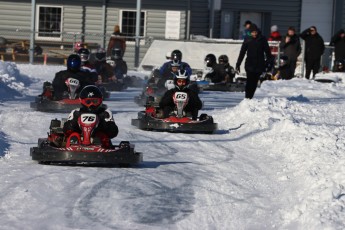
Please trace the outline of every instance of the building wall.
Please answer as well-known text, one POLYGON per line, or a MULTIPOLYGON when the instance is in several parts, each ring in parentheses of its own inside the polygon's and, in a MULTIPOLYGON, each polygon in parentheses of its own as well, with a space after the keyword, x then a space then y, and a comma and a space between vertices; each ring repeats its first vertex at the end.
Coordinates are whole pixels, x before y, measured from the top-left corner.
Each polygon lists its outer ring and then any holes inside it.
MULTIPOLYGON (((241 18, 241 12, 261 12, 265 17, 266 21, 263 20, 263 33, 268 36, 270 26, 274 24, 278 25, 280 32, 285 34, 289 26, 294 26, 298 32, 301 30, 301 16, 302 0, 277 1, 275 0, 222 0, 220 10, 217 9, 215 13, 213 37, 218 38, 222 34, 223 12, 231 12, 231 38, 238 38, 239 30, 242 29, 241 18)), ((209 36, 209 0, 178 0, 172 1, 150 0, 142 1, 142 10, 146 12, 146 38, 164 39, 166 23, 166 11, 181 11, 180 26, 180 40, 188 39, 187 34, 187 13, 190 9, 190 34, 198 35, 209 36)), ((36 5, 58 5, 63 6, 63 32, 78 32, 88 34, 85 41, 96 43, 103 44, 102 29, 102 8, 103 0, 36 0, 36 5)), ((19 32, 7 35, 11 38, 24 39, 29 39, 29 32, 31 28, 31 0, 16 0, 15 2, 7 0, 0 0, 0 31, 7 29, 15 31, 17 28, 19 32)), ((119 24, 121 10, 136 10, 136 1, 120 0, 107 0, 106 19, 105 29, 106 33, 105 44, 107 45, 110 35, 113 30, 115 24, 119 24)), ((345 0, 335 0, 337 7, 337 13, 335 29, 345 28, 345 0)), ((134 59, 134 45, 130 41, 127 45, 126 59, 130 60, 134 59)), ((140 58, 142 58, 150 44, 150 39, 146 39, 142 44, 140 50, 140 58)), ((73 35, 65 36, 63 41, 72 42, 74 39, 73 35)), ((128 61, 130 67, 133 61, 128 61)))
POLYGON ((191 25, 190 34, 197 35, 209 36, 209 15, 208 0, 191 0, 191 25))
POLYGON ((271 25, 278 25, 279 31, 285 34, 289 26, 294 26, 298 32, 299 31, 301 14, 301 0, 278 1, 274 0, 259 0, 261 1, 253 0, 223 0, 221 9, 224 11, 228 11, 233 12, 234 16, 234 25, 235 25, 233 33, 235 38, 237 38, 239 34, 239 30, 241 30, 243 25, 240 25, 239 12, 258 12, 262 13, 266 15, 266 21, 263 21, 263 28, 261 28, 265 35, 267 36, 271 25))

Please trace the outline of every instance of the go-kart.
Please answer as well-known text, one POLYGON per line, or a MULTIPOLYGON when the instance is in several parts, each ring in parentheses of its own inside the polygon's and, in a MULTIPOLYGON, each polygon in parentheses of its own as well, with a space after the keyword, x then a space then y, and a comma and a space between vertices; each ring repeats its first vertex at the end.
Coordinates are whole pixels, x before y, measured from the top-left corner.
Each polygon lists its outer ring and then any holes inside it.
MULTIPOLYGON (((43 86, 43 93, 35 98, 35 101, 30 103, 30 107, 38 111, 47 112, 55 112, 66 113, 72 110, 80 107, 80 102, 78 98, 77 90, 80 86, 79 80, 72 78, 68 78, 65 82, 69 91, 64 93, 63 99, 59 100, 54 100, 54 93, 52 85, 50 82, 45 82, 43 86)), ((104 99, 105 99, 110 97, 110 93, 105 90, 105 88, 99 87, 103 94, 104 99)))
POLYGON ((210 79, 205 78, 205 80, 197 80, 196 82, 201 89, 202 87, 202 90, 209 91, 220 91, 239 92, 244 92, 245 90, 246 78, 244 77, 237 77, 235 80, 235 82, 226 82, 212 83, 210 79))
POLYGON ((145 111, 139 111, 137 119, 132 119, 131 124, 143 130, 164 131, 172 132, 193 133, 203 133, 210 134, 217 130, 217 123, 214 123, 213 118, 206 114, 202 114, 195 120, 191 119, 191 114, 186 113, 185 108, 188 102, 188 94, 184 92, 176 92, 173 97, 175 105, 175 110, 171 113, 169 117, 163 119, 163 112, 161 108, 148 104, 145 111))
POLYGON ((129 143, 128 141, 121 141, 119 145, 112 145, 111 141, 107 140, 106 145, 98 138, 92 136, 93 132, 98 125, 99 119, 97 115, 89 113, 91 114, 82 114, 78 121, 82 132, 81 134, 77 133, 73 133, 67 138, 63 132, 63 126, 64 120, 59 120, 55 119, 51 121, 50 127, 50 131, 48 134, 48 138, 38 138, 38 146, 30 148, 30 154, 33 160, 37 161, 42 164, 56 164, 60 163, 65 164, 74 163, 72 164, 81 163, 96 163, 116 165, 116 164, 123 165, 132 165, 141 163, 143 159, 142 153, 136 152, 134 149, 134 145, 129 143))
POLYGON ((134 102, 140 106, 144 106, 148 103, 150 103, 152 105, 158 105, 161 98, 167 90, 168 90, 174 87, 174 85, 173 80, 166 80, 164 86, 160 86, 156 83, 154 82, 150 83, 147 85, 139 96, 134 97, 134 102))

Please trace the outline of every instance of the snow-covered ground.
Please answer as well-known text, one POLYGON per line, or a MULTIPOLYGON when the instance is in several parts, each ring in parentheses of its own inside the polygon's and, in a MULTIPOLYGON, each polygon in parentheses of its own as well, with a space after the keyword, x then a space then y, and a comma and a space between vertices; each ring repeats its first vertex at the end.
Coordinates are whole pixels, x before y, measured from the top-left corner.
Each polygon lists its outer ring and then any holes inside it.
POLYGON ((123 92, 114 92, 106 103, 113 113, 120 130, 119 136, 112 141, 128 140, 136 145, 136 150, 144 153, 144 163, 133 168, 40 165, 30 159, 29 148, 37 145, 37 138, 46 137, 51 119, 67 117, 67 114, 44 113, 31 110, 28 104, 41 92, 44 81, 51 81, 55 73, 65 67, 6 63, 0 62, 0 149, 0 229, 132 229, 294 229, 345 229, 345 118, 345 87, 343 83, 329 84, 299 79, 264 82, 252 100, 243 100, 244 93, 205 92, 200 95, 204 103, 203 113, 211 114, 219 125, 219 130, 214 135, 177 134, 142 131, 130 125, 131 119, 136 117, 140 108, 133 101, 133 97, 139 94, 140 89, 131 88, 123 92))

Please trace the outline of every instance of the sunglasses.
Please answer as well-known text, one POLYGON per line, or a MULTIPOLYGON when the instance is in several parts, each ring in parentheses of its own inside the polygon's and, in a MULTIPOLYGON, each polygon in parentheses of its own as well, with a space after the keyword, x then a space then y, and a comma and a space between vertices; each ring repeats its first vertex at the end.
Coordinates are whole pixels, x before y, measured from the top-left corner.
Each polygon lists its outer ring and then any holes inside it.
POLYGON ((102 100, 99 98, 84 98, 86 99, 81 99, 82 104, 86 105, 88 107, 93 106, 91 105, 95 106, 99 106, 101 104, 102 100))

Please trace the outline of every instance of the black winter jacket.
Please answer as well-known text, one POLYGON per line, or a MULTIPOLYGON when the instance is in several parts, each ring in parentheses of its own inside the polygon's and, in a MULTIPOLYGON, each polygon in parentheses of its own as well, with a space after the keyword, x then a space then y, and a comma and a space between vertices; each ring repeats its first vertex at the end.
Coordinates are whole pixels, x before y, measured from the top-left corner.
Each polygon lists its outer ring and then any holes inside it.
POLYGON ((224 65, 220 64, 214 64, 212 67, 212 71, 206 74, 205 78, 209 78, 212 82, 213 83, 218 83, 224 81, 227 73, 225 71, 224 65))
MULTIPOLYGON (((105 107, 100 107, 94 114, 98 115, 100 121, 99 122, 98 126, 95 131, 99 131, 107 135, 110 139, 116 137, 118 134, 118 128, 113 118, 112 112, 110 110, 103 108, 105 107)), ((81 130, 78 123, 78 119, 82 114, 87 113, 91 113, 88 111, 83 107, 79 109, 77 109, 72 111, 69 116, 67 121, 64 124, 63 128, 63 132, 67 135, 71 134, 73 132, 81 133, 81 130)))
POLYGON ((259 33, 256 38, 250 37, 244 40, 242 44, 239 56, 236 64, 236 68, 239 68, 243 60, 245 55, 247 54, 247 56, 245 62, 245 68, 246 72, 260 73, 265 71, 267 64, 272 62, 273 61, 273 57, 270 50, 267 39, 262 35, 259 33))
POLYGON ((335 60, 344 60, 345 58, 345 37, 340 37, 340 34, 345 33, 345 31, 342 29, 341 28, 332 38, 330 44, 332 46, 334 46, 335 58, 335 60))
POLYGON ((301 52, 301 46, 299 38, 295 33, 293 36, 291 36, 287 35, 283 37, 281 42, 280 45, 281 49, 285 55, 289 57, 290 60, 292 60, 296 61, 301 52), (290 40, 287 44, 286 42, 286 38, 289 37, 290 37, 290 40))
POLYGON ((182 90, 178 90, 177 88, 171 89, 165 92, 165 93, 161 99, 159 105, 161 108, 168 107, 175 107, 174 101, 173 100, 173 96, 175 92, 185 92, 188 94, 189 98, 188 103, 185 108, 186 111, 191 111, 195 109, 200 110, 202 107, 202 103, 197 93, 189 88, 187 87, 182 90))
POLYGON ((68 88, 65 82, 68 78, 73 78, 79 80, 80 86, 77 90, 78 94, 85 86, 90 85, 94 85, 95 83, 98 79, 98 74, 95 72, 91 72, 83 71, 75 72, 68 70, 64 70, 57 73, 56 74, 52 84, 54 92, 54 98, 57 100, 62 100, 64 96, 64 92, 68 92, 68 88))
POLYGON ((308 28, 301 33, 300 36, 304 41, 305 39, 305 59, 311 59, 311 60, 320 58, 321 56, 324 52, 325 46, 324 47, 324 42, 321 36, 317 33, 315 35, 311 35, 310 33, 310 29, 308 28))

